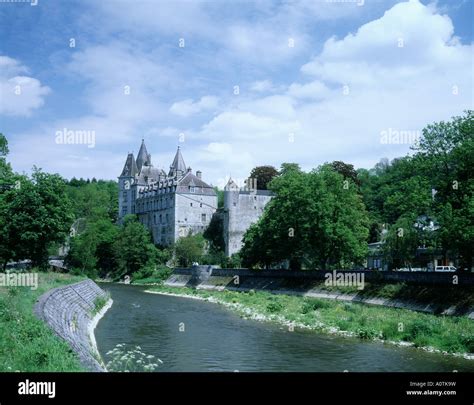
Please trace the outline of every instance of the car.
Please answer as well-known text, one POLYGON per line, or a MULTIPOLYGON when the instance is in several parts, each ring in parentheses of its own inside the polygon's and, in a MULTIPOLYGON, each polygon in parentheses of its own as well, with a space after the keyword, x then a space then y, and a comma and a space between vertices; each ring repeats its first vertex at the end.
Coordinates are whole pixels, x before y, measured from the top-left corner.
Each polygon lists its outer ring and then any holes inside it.
POLYGON ((453 266, 436 266, 435 271, 438 272, 456 272, 457 270, 457 268, 453 266))

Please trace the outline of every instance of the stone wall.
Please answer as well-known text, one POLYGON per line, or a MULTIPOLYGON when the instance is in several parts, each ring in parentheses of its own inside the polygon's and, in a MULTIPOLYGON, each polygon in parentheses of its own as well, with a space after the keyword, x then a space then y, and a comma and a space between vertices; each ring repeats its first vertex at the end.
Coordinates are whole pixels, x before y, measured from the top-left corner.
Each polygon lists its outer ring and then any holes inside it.
POLYGON ((256 192, 233 190, 224 190, 224 230, 225 252, 228 257, 241 250, 242 244, 242 239, 247 229, 254 223, 258 221, 263 212, 266 205, 271 199, 272 195, 269 191, 263 190, 257 190, 256 192))
MULTIPOLYGON (((368 270, 349 271, 356 274, 359 273, 364 273, 364 280, 368 282, 381 281, 396 283, 397 282, 404 282, 416 284, 431 285, 449 285, 453 284, 453 276, 458 276, 458 285, 474 285, 474 273, 461 272, 461 273, 421 272, 383 272, 368 270)), ((231 277, 238 275, 243 281, 247 278, 263 278, 287 280, 324 280, 328 271, 297 271, 276 269, 272 270, 229 269, 212 268, 212 277, 231 277)), ((209 271, 208 266, 197 266, 197 268, 176 268, 173 274, 190 275, 196 272, 198 267, 203 271, 209 271)))
MULTIPOLYGON (((209 266, 196 266, 192 268, 176 268, 164 285, 174 287, 192 287, 201 289, 242 291, 259 290, 279 294, 298 295, 316 298, 324 298, 401 308, 430 313, 438 313, 448 315, 465 315, 474 320, 474 307, 466 306, 462 299, 448 304, 442 304, 431 298, 425 298, 424 294, 427 290, 434 291, 444 285, 452 285, 452 277, 456 274, 426 273, 421 273, 358 271, 353 273, 364 273, 364 282, 379 281, 392 282, 404 282, 421 286, 416 290, 420 293, 413 297, 401 299, 393 299, 374 296, 365 296, 358 293, 344 293, 321 289, 321 283, 328 272, 318 271, 253 270, 245 269, 220 269, 209 266)), ((462 274, 458 275, 458 285, 469 288, 474 285, 474 274, 462 274)))
POLYGON ((49 325, 58 336, 65 340, 78 355, 82 365, 89 370, 94 371, 106 371, 102 362, 95 346, 95 341, 91 326, 95 323, 97 315, 93 315, 96 299, 100 297, 107 297, 107 294, 95 284, 92 280, 89 279, 84 281, 66 286, 53 289, 42 295, 37 302, 34 309, 35 315, 49 325))
POLYGON ((217 196, 213 195, 194 193, 180 193, 176 195, 175 201, 176 211, 174 221, 174 233, 172 242, 175 242, 178 238, 186 236, 191 233, 195 235, 199 233, 203 233, 210 223, 211 219, 217 208, 217 196))

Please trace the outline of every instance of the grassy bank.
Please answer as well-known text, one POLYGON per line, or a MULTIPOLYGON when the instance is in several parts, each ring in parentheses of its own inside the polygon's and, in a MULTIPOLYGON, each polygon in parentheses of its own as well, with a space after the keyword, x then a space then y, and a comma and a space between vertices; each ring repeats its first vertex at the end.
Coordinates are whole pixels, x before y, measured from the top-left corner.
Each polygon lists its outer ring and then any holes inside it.
POLYGON ((70 347, 58 337, 41 321, 36 318, 33 313, 33 308, 39 296, 51 289, 83 280, 83 277, 54 273, 39 273, 39 281, 37 290, 32 290, 28 287, 0 287, 0 371, 20 371, 24 372, 47 371, 83 371, 78 359, 70 347))
POLYGON ((201 298, 219 302, 236 311, 242 316, 262 320, 269 320, 330 333, 338 333, 370 340, 382 339, 403 344, 409 343, 417 347, 429 347, 446 353, 474 353, 474 322, 465 317, 431 315, 403 309, 373 306, 356 303, 279 294, 277 295, 261 291, 238 292, 225 290, 221 291, 200 290, 183 287, 150 286, 149 291, 196 296, 201 298))

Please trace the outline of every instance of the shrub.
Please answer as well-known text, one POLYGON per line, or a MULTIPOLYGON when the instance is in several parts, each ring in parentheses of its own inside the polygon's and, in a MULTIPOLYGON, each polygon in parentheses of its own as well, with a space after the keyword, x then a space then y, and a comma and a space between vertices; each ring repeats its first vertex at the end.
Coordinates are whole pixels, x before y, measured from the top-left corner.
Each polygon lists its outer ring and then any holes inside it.
POLYGON ((327 302, 322 300, 305 300, 302 305, 301 309, 301 313, 305 314, 313 311, 319 309, 329 308, 331 304, 327 302))
POLYGON ((154 272, 154 266, 150 265, 147 265, 143 267, 138 271, 134 273, 133 274, 133 278, 136 279, 143 279, 148 278, 152 276, 154 272))
POLYGON ((356 333, 357 335, 360 339, 371 340, 377 337, 379 337, 380 333, 370 328, 365 327, 357 329, 356 333))
POLYGON ((408 325, 407 331, 410 336, 414 339, 421 336, 422 335, 430 335, 432 332, 432 328, 430 324, 426 321, 419 320, 417 319, 408 325))
POLYGON ((268 312, 274 313, 277 312, 281 311, 282 308, 283 310, 283 306, 280 302, 276 301, 270 301, 272 302, 268 303, 266 308, 268 312))

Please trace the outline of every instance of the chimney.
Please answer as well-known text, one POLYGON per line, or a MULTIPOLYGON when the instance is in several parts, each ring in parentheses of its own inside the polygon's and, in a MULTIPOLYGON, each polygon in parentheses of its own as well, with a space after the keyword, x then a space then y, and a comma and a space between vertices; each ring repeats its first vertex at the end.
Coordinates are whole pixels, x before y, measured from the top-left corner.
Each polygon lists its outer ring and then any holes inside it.
POLYGON ((200 179, 202 179, 202 172, 200 171, 196 171, 196 176, 200 179))

